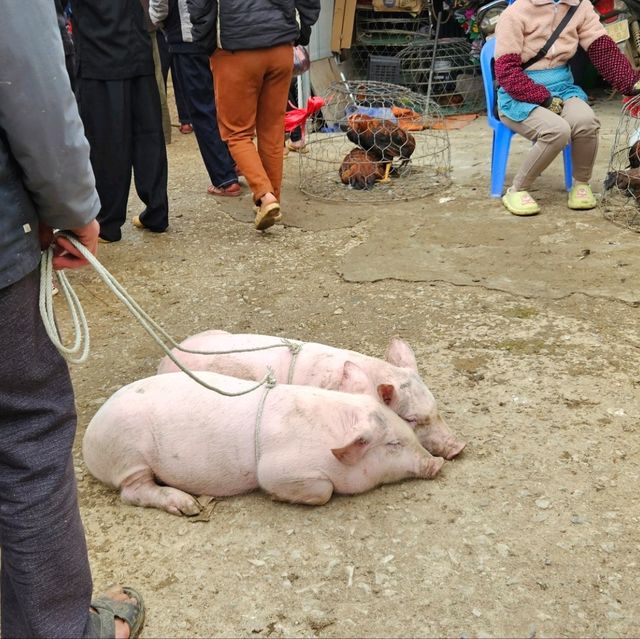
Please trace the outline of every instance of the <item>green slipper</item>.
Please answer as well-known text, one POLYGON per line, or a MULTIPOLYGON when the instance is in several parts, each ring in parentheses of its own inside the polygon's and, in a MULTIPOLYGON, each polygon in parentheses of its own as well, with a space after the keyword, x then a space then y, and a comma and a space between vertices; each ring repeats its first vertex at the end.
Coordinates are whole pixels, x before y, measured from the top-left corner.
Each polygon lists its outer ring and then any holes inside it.
POLYGON ((115 618, 120 619, 126 622, 130 629, 130 639, 136 639, 139 635, 144 624, 145 608, 141 595, 131 587, 123 587, 122 591, 137 602, 135 604, 127 602, 114 600, 106 594, 92 599, 91 606, 94 610, 90 611, 89 624, 90 636, 102 639, 113 639, 115 635, 115 618))
POLYGON ((575 210, 587 210, 595 208, 597 204, 597 202, 589 184, 576 182, 569 193, 568 200, 568 208, 575 210))
POLYGON ((504 205, 512 214, 520 216, 526 216, 535 215, 540 212, 540 207, 527 191, 513 191, 510 187, 502 198, 502 201, 504 205))

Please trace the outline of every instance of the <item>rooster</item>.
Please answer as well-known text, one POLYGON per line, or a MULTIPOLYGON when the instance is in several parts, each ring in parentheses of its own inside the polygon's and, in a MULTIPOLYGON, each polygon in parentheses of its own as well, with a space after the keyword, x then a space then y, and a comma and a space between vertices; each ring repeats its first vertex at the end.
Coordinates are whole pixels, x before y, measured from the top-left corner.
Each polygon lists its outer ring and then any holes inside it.
POLYGON ((374 155, 360 148, 354 148, 345 156, 339 170, 339 175, 342 183, 350 185, 354 188, 360 190, 370 189, 376 181, 380 181, 383 177, 385 172, 384 165, 376 159, 374 155))
POLYGON ((392 168, 395 174, 399 173, 401 167, 407 164, 415 149, 416 144, 414 136, 401 128, 395 123, 389 120, 377 118, 363 114, 355 113, 348 118, 348 127, 346 133, 349 140, 374 157, 379 162, 383 162, 385 169, 381 182, 387 182, 392 168), (398 165, 393 166, 395 159, 399 159, 398 165))

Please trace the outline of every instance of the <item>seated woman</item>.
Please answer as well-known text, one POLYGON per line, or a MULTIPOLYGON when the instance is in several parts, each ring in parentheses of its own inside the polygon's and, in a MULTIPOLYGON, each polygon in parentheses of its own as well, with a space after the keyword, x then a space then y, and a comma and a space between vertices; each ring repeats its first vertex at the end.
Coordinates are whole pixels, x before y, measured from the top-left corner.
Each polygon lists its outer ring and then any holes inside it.
POLYGON ((495 75, 500 87, 498 91, 498 110, 501 121, 511 129, 534 143, 502 200, 506 208, 514 215, 536 215, 541 208, 528 192, 535 180, 568 143, 572 144, 573 186, 567 199, 570 209, 593 209, 597 204, 589 184, 597 152, 600 123, 589 105, 584 91, 575 84, 568 63, 580 45, 602 77, 623 95, 635 95, 640 92, 640 72, 633 69, 614 41, 609 37, 590 1, 586 0, 517 0, 501 14, 496 29, 495 75), (524 70, 523 65, 537 54, 572 6, 577 6, 574 14, 544 56, 524 70))

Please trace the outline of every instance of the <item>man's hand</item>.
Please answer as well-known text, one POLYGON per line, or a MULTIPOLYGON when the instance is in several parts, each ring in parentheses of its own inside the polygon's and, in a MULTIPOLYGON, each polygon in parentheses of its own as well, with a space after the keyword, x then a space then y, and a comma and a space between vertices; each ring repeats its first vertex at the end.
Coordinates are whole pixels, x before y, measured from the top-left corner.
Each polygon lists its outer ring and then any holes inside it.
POLYGON ((49 247, 54 241, 54 236, 53 229, 48 225, 41 221, 40 221, 38 225, 40 247, 42 251, 46 251, 49 247))
POLYGON ((301 45, 305 46, 309 45, 311 33, 311 26, 302 24, 300 26, 298 39, 294 43, 295 46, 301 45))
MULTIPOLYGON (((54 256, 52 262, 54 269, 59 270, 67 268, 77 268, 85 265, 89 262, 82 255, 66 238, 56 234, 54 237, 54 256)), ((87 248, 92 255, 96 255, 100 227, 98 221, 94 220, 88 224, 79 228, 68 229, 68 231, 74 234, 81 244, 87 248)))
POLYGON ((556 96, 551 96, 541 105, 543 106, 552 112, 558 115, 561 115, 563 109, 564 103, 562 99, 556 96))

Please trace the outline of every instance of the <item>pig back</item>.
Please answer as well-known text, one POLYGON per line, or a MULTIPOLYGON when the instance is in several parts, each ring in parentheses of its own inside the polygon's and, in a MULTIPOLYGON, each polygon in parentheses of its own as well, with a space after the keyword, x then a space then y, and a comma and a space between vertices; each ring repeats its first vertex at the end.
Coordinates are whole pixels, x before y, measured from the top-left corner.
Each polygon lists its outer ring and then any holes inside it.
MULTIPOLYGON (((242 349, 262 349, 243 352, 237 352, 224 355, 210 355, 184 352, 176 348, 172 350, 172 354, 181 364, 194 371, 209 371, 244 379, 259 380, 263 378, 268 368, 272 370, 278 382, 287 383, 289 368, 293 355, 287 344, 295 344, 295 342, 272 336, 249 334, 232 334, 221 331, 206 331, 189 337, 179 345, 189 350, 204 351, 226 351, 242 349)), ((178 366, 166 355, 161 361, 158 368, 158 374, 179 371, 178 366)))
MULTIPOLYGON (((181 373, 172 373, 139 380, 119 390, 101 407, 89 424, 84 438, 83 449, 86 464, 92 474, 102 481, 116 487, 140 470, 150 469, 159 481, 193 494, 230 495, 248 491, 257 487, 255 460, 255 418, 264 387, 237 397, 227 397, 205 388, 181 373)), ((232 393, 253 387, 256 383, 201 371, 197 376, 210 384, 232 393)))

